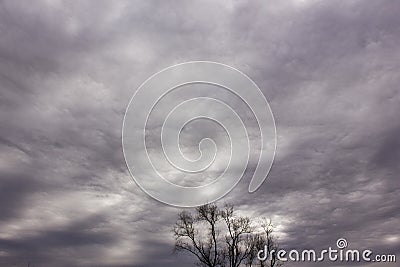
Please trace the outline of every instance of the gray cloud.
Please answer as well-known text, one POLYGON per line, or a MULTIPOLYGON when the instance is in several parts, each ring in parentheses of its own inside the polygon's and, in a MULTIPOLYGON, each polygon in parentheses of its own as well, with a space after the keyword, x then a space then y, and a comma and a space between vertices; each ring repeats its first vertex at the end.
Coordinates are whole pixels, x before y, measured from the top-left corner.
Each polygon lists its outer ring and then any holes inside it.
MULTIPOLYGON (((272 218, 277 226, 281 245, 288 248, 317 248, 330 246, 340 237, 346 237, 352 247, 367 247, 383 253, 398 253, 400 244, 399 227, 399 183, 400 137, 399 51, 400 33, 398 28, 400 4, 395 1, 310 1, 293 0, 266 4, 260 1, 234 1, 225 3, 164 1, 91 1, 75 3, 60 1, 39 1, 34 4, 21 1, 1 1, 0 9, 0 266, 26 266, 29 261, 36 266, 190 266, 193 259, 170 254, 173 246, 170 229, 179 210, 159 203, 146 196, 129 177, 123 158, 120 137, 124 110, 133 92, 149 76, 169 65, 190 60, 212 60, 232 65, 249 75, 265 93, 274 112, 278 133, 278 147, 276 159, 268 179, 255 194, 247 194, 248 181, 242 181, 223 201, 231 201, 243 212, 272 218)), ((254 170, 254 158, 246 174, 247 179, 254 170)))

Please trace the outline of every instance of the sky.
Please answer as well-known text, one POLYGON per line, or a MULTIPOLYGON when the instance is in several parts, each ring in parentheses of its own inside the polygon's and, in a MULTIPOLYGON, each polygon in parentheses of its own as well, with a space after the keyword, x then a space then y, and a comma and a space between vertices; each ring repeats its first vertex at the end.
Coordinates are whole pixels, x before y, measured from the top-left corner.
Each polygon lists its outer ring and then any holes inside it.
MULTIPOLYGON (((131 178, 124 160, 121 141, 123 116, 130 99, 139 86, 153 74, 171 65, 194 60, 222 62, 242 71, 256 83, 268 100, 274 115, 277 131, 277 149, 274 163, 267 179, 255 193, 249 195, 247 178, 218 203, 230 202, 235 205, 239 213, 257 217, 261 216, 273 219, 280 245, 285 248, 326 248, 334 245, 338 238, 346 238, 351 248, 370 249, 377 253, 398 254, 400 250, 400 116, 400 3, 396 1, 327 1, 305 0, 268 1, 20 1, 2 0, 0 7, 0 266, 66 267, 71 266, 125 267, 130 266, 193 266, 193 258, 183 255, 174 255, 171 229, 181 209, 166 205, 147 196, 131 178)), ((188 147, 204 133, 189 128, 184 142, 188 147)), ((256 165, 251 160, 245 174, 251 174, 256 165)), ((246 112, 238 102, 232 104, 239 111, 246 112)), ((392 263, 359 266, 398 266, 392 263)), ((315 266, 307 263, 290 266, 315 266)), ((160 147, 152 153, 161 153, 160 147)))

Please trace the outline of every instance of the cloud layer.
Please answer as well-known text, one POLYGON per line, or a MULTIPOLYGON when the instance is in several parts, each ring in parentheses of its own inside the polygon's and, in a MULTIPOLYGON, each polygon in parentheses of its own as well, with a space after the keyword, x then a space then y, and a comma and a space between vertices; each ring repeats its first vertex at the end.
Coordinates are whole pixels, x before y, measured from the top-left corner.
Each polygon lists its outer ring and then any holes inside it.
MULTIPOLYGON (((33 4, 21 1, 1 1, 0 9, 0 265, 5 266, 69 266, 191 266, 192 258, 172 255, 171 227, 179 210, 159 203, 145 195, 130 178, 122 155, 121 130, 124 112, 130 98, 138 86, 152 74, 170 65, 191 60, 209 60, 225 63, 241 70, 254 80, 268 99, 275 116, 278 134, 278 147, 276 159, 268 179, 255 194, 247 194, 248 182, 243 182, 222 201, 231 201, 244 213, 272 218, 277 226, 282 248, 324 248, 332 245, 340 237, 346 237, 353 248, 370 248, 379 253, 398 253, 400 249, 399 207, 400 199, 399 173, 400 149, 400 60, 399 3, 395 1, 332 1, 294 0, 270 3, 239 1, 215 3, 211 1, 88 1, 84 2, 38 1, 33 4)), ((251 163, 248 173, 255 169, 251 163)))

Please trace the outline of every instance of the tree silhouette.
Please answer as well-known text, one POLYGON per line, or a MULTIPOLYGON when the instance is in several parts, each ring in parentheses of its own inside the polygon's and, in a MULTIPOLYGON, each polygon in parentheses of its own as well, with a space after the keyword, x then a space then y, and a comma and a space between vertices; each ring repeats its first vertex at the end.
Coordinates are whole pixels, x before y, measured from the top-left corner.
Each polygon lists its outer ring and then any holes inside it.
POLYGON ((225 205, 222 209, 214 204, 208 204, 196 208, 194 214, 188 211, 183 211, 178 215, 178 219, 173 229, 175 241, 175 251, 180 252, 188 252, 194 255, 197 261, 196 264, 203 267, 238 267, 243 266, 254 267, 258 266, 263 267, 269 267, 280 266, 281 262, 277 261, 275 256, 273 250, 277 251, 277 245, 276 240, 273 235, 273 226, 271 221, 265 219, 260 221, 244 216, 240 216, 235 213, 233 205, 225 205), (262 250, 267 256, 267 261, 260 261, 256 255, 262 250))

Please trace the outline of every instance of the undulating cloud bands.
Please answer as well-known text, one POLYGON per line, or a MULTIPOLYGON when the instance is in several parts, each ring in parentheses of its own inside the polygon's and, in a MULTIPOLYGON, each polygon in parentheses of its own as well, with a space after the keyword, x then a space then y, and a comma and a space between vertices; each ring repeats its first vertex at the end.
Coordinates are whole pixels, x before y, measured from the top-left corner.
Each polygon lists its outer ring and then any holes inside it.
MULTIPOLYGON (((124 160, 121 140, 124 112, 133 93, 151 75, 169 66, 186 61, 201 60, 220 62, 241 70, 256 82, 268 100, 275 118, 278 142, 275 160, 267 180, 255 193, 249 194, 247 189, 258 158, 251 156, 243 181, 218 203, 231 202, 244 214, 273 218, 282 247, 297 249, 332 247, 338 238, 346 238, 350 247, 371 249, 378 253, 398 254, 400 250, 400 88, 400 3, 396 1, 317 1, 313 0, 269 1, 36 1, 5 1, 0 3, 0 265, 45 267, 96 266, 120 267, 125 266, 192 266, 193 258, 172 254, 173 243, 171 229, 179 209, 158 202, 147 196, 131 179, 124 160)), ((183 146, 190 153, 204 134, 212 133, 223 146, 226 137, 218 127, 204 122, 200 127, 205 131, 186 129, 182 133, 183 146)), ((250 143, 258 137, 253 120, 248 120, 250 143)), ((231 98, 232 106, 251 117, 244 104, 231 98)), ((166 173, 169 178, 184 185, 188 182, 185 177, 166 173)), ((160 151, 154 138, 153 156, 160 151)), ((194 182, 203 183, 208 177, 200 176, 194 182)), ((214 92, 222 97, 230 98, 223 93, 214 92)), ((220 168, 209 170, 219 174, 220 168)), ((160 102, 159 113, 165 110, 160 102)), ((160 130, 154 124, 154 134, 160 130)))

